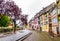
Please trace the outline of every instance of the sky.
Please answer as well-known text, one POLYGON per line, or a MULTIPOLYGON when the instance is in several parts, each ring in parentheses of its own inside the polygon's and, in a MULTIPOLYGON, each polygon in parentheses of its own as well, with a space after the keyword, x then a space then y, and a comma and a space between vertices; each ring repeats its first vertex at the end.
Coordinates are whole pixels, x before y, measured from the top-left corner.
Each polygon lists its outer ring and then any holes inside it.
POLYGON ((34 17, 35 14, 39 12, 39 11, 43 9, 43 7, 45 7, 49 5, 54 2, 56 2, 56 0, 13 0, 19 7, 20 8, 22 9, 22 14, 27 14, 28 16, 28 21, 33 17, 34 17))

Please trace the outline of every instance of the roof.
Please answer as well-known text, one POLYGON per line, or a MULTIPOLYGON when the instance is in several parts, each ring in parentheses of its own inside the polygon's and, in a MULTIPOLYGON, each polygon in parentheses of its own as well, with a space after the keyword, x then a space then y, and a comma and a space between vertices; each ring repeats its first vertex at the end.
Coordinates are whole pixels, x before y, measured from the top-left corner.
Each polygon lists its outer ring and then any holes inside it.
MULTIPOLYGON (((34 16, 34 18, 37 18, 39 16, 46 13, 45 12, 47 12, 51 10, 52 11, 53 9, 52 8, 55 8, 56 4, 53 2, 52 4, 49 5, 50 5, 42 9, 41 11, 38 12, 37 14, 34 16), (51 9, 52 9, 52 10, 51 9)), ((32 21, 33 19, 29 20, 32 21)))
POLYGON ((50 11, 51 9, 55 7, 55 3, 54 2, 48 6, 44 8, 42 8, 44 9, 39 12, 40 14, 40 15, 45 13, 46 12, 50 11))

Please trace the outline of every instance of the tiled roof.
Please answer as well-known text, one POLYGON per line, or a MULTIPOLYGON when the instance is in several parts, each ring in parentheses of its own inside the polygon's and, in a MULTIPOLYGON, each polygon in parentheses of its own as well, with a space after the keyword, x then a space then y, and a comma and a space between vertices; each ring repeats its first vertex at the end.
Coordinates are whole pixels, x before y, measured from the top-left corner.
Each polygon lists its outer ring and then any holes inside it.
MULTIPOLYGON (((45 13, 46 12, 50 11, 51 9, 55 7, 55 3, 54 2, 48 6, 44 8, 35 15, 34 18, 38 17, 38 13, 39 15, 39 16, 45 13)), ((35 19, 31 19, 30 21, 34 20, 35 19)))
POLYGON ((42 13, 43 14, 48 11, 52 9, 53 7, 54 9, 55 3, 53 3, 48 6, 44 8, 42 8, 44 9, 39 12, 41 16, 42 13))

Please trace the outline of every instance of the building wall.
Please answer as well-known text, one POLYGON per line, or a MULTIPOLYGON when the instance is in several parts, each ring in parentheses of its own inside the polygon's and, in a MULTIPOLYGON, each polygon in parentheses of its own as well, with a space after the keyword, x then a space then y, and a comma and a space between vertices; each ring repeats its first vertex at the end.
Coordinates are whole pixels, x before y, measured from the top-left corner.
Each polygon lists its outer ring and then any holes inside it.
POLYGON ((29 27, 31 27, 29 28, 33 30, 34 28, 34 22, 33 19, 30 23, 29 27))
POLYGON ((38 17, 38 31, 40 31, 40 17, 38 17))
POLYGON ((46 30, 45 31, 49 32, 49 21, 48 14, 49 14, 48 11, 45 15, 44 21, 45 19, 44 24, 45 22, 45 28, 46 30))
POLYGON ((42 31, 44 31, 48 32, 49 30, 48 18, 48 13, 41 15, 40 18, 40 26, 42 27, 42 31))
POLYGON ((60 35, 60 0, 57 1, 58 11, 58 21, 59 33, 60 35))
POLYGON ((42 29, 43 32, 44 30, 43 21, 44 23, 43 19, 43 15, 41 15, 40 18, 40 26, 42 29))
POLYGON ((46 31, 46 27, 45 20, 45 15, 42 15, 42 31, 46 31))
POLYGON ((34 21, 34 29, 37 30, 38 28, 38 19, 37 17, 34 21))
POLYGON ((52 27, 52 31, 54 34, 58 34, 57 33, 58 21, 57 11, 57 7, 56 6, 52 12, 51 11, 51 15, 52 27))

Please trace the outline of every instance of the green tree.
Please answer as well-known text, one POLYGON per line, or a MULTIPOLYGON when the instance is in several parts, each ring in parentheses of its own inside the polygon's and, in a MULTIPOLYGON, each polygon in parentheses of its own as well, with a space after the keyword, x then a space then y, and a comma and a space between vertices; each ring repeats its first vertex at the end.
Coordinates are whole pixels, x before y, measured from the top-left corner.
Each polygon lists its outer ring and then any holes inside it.
POLYGON ((6 16, 0 15, 0 27, 8 27, 10 23, 10 17, 5 15, 6 16))

